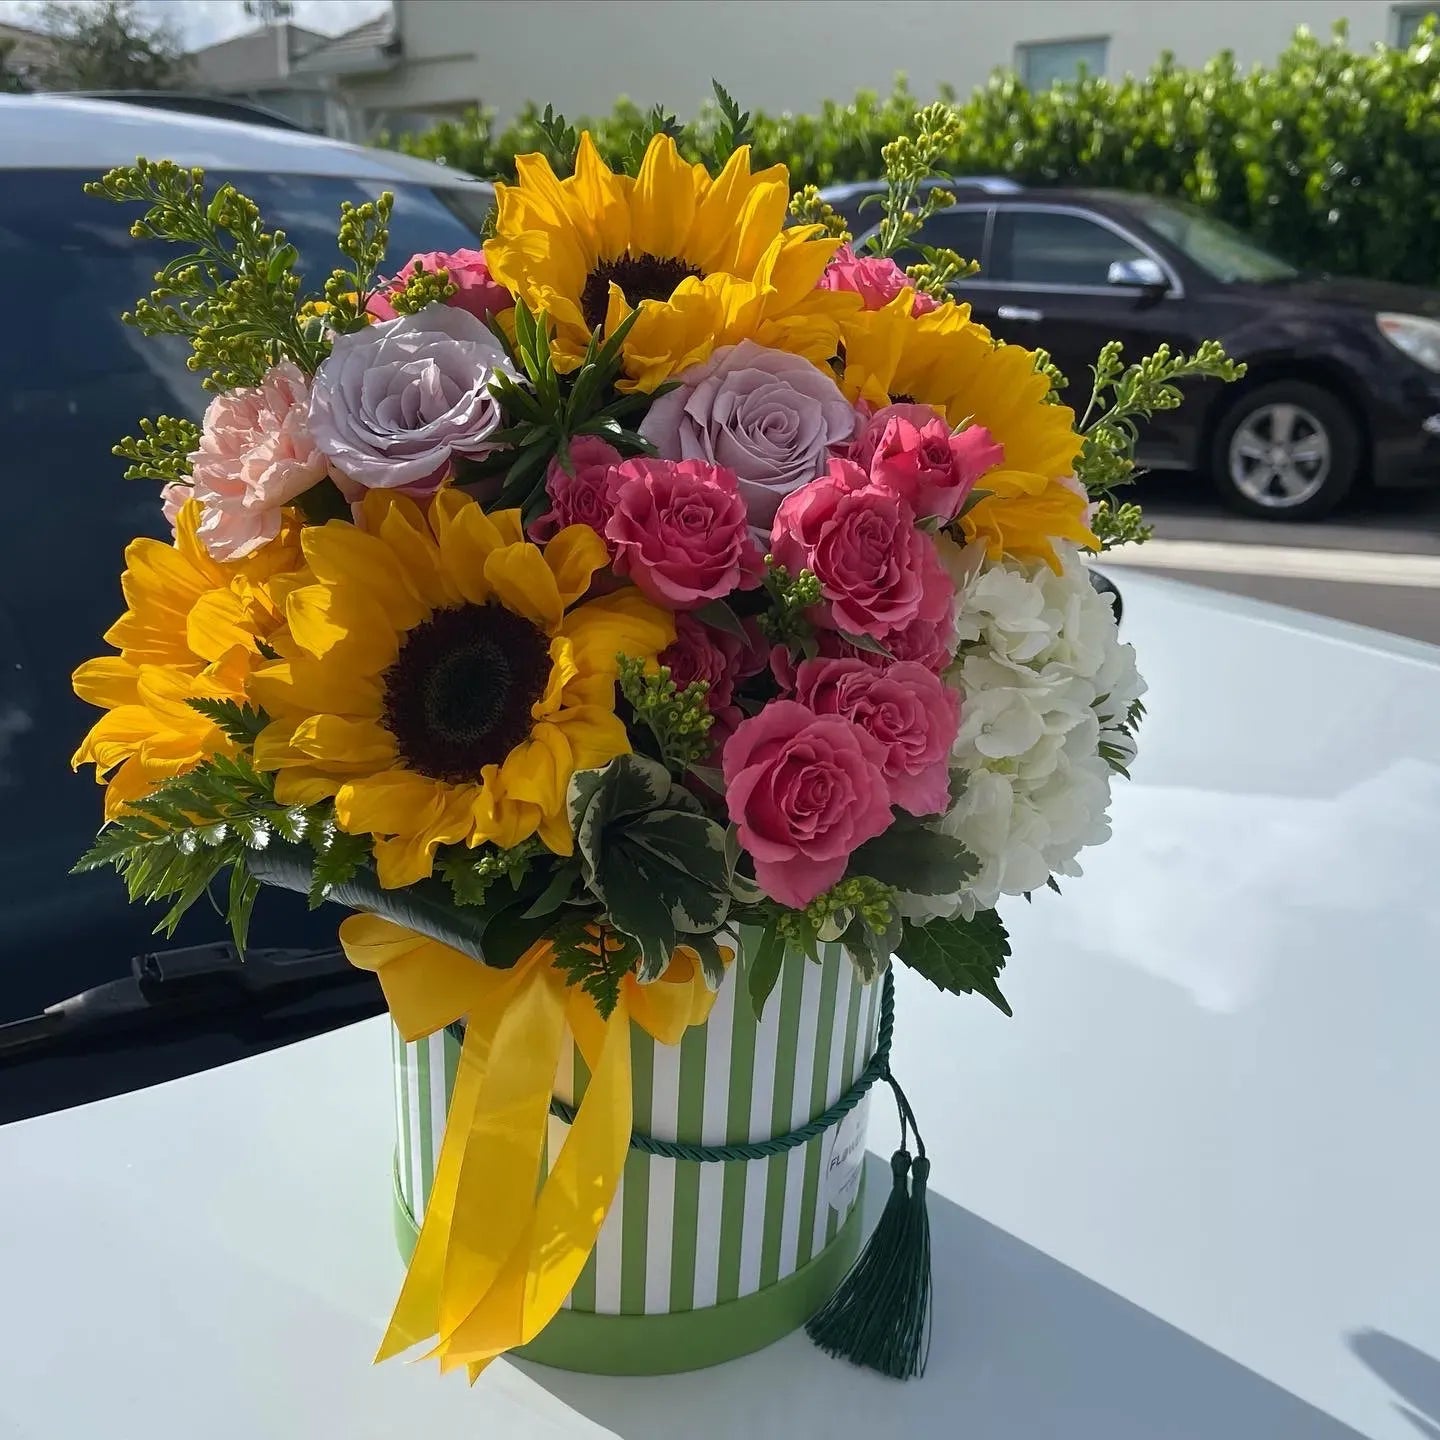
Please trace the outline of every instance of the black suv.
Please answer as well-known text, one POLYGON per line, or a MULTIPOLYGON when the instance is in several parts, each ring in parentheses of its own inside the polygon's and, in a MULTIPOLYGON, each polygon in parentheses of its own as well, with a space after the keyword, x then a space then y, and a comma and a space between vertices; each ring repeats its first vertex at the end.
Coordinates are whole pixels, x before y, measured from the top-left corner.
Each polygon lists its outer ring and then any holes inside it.
MULTIPOLYGON (((929 220, 920 238, 980 262, 981 273, 953 287, 979 320, 1007 340, 1048 350, 1072 382, 1066 398, 1083 408, 1094 356, 1106 339, 1120 339, 1133 359, 1164 341, 1186 350, 1213 336, 1250 369, 1241 385, 1194 387, 1180 410, 1157 416, 1142 434, 1140 458, 1148 468, 1206 471, 1232 507, 1265 518, 1296 520, 1326 514, 1362 479, 1389 488, 1440 483, 1440 292, 1370 281, 1305 275, 1231 228, 1187 206, 1146 196, 1086 189, 1027 189, 1006 180, 968 179, 946 183, 958 202, 929 220)), ((865 198, 877 192, 872 181, 823 192, 862 236, 879 218, 865 198)))

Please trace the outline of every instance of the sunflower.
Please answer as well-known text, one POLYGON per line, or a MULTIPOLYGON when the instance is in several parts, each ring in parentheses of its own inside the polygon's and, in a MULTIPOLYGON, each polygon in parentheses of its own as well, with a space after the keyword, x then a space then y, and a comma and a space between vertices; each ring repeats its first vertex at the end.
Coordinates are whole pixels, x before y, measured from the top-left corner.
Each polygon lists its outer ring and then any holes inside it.
POLYGON ((852 313, 842 321, 845 363, 842 387, 848 398, 878 407, 900 400, 928 404, 941 411, 952 426, 968 421, 985 426, 1004 447, 1003 464, 983 477, 982 488, 991 493, 961 518, 966 539, 985 537, 992 560, 1004 555, 1041 559, 1059 569, 1051 541, 1062 537, 1085 547, 1098 544, 1085 521, 1086 497, 1066 484, 1081 446, 1072 409, 1049 401, 1050 381, 1036 370, 1034 352, 995 340, 987 329, 970 319, 969 306, 945 304, 923 315, 911 316, 912 292, 907 289, 881 309, 852 313))
POLYGON ((286 628, 273 639, 279 659, 259 667, 250 688, 273 721, 255 742, 256 765, 277 773, 276 794, 284 804, 308 804, 333 795, 339 824, 348 833, 373 835, 380 884, 397 888, 430 875, 437 845, 488 841, 509 849, 535 833, 556 854, 573 851, 564 798, 573 770, 600 766, 630 748, 624 724, 614 712, 618 653, 650 662, 674 638, 673 620, 631 587, 582 602, 607 555, 603 540, 586 525, 564 528, 542 549, 524 540, 518 510, 487 515, 476 501, 454 489, 440 492, 425 512, 409 498, 373 490, 364 501, 364 529, 337 521, 303 531, 302 544, 313 581, 288 595, 286 628))
POLYGON ((287 518, 278 537, 244 560, 225 564, 212 559, 198 539, 200 502, 188 501, 178 513, 173 545, 149 538, 136 539, 127 547, 122 589, 128 608, 103 637, 121 653, 88 661, 75 671, 71 681, 79 697, 108 711, 89 732, 72 759, 72 765, 95 764, 97 780, 106 784, 105 817, 113 820, 128 801, 142 797, 163 781, 216 754, 235 754, 236 747, 221 730, 189 705, 190 699, 246 700, 248 678, 263 658, 261 643, 281 625, 284 594, 302 564, 298 522, 287 518))
POLYGON ((634 178, 609 170, 587 132, 581 136, 573 176, 559 180, 543 155, 516 157, 517 185, 497 184, 496 228, 484 251, 493 277, 554 326, 552 352, 557 369, 567 372, 578 367, 592 334, 611 332, 636 306, 642 311, 623 347, 628 386, 649 392, 678 370, 704 360, 714 347, 748 338, 794 350, 822 363, 834 353, 839 317, 856 307, 856 297, 815 288, 838 243, 818 226, 785 227, 789 195, 788 174, 782 165, 751 174, 748 147, 737 148, 718 177, 681 159, 672 137, 655 135, 634 178))

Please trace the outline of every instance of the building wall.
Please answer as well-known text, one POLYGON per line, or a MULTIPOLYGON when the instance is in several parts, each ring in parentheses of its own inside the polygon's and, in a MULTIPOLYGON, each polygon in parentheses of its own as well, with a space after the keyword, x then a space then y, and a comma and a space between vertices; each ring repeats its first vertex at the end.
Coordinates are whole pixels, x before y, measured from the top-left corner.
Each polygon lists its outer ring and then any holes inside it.
POLYGON ((945 82, 963 93, 984 81, 993 68, 1015 64, 1021 43, 1109 37, 1106 74, 1146 70, 1167 47, 1185 64, 1199 63, 1227 46, 1245 63, 1272 61, 1301 23, 1324 34, 1335 20, 1348 17, 1356 46, 1393 39, 1397 11, 1415 7, 1381 0, 893 0, 878 6, 871 0, 523 0, 394 0, 404 60, 395 76, 353 88, 366 107, 388 111, 446 109, 481 101, 507 120, 526 100, 551 101, 569 115, 605 111, 621 93, 645 105, 659 101, 686 119, 710 93, 711 76, 718 77, 747 108, 805 110, 866 88, 887 91, 897 71, 905 71, 917 96, 931 99, 945 82))

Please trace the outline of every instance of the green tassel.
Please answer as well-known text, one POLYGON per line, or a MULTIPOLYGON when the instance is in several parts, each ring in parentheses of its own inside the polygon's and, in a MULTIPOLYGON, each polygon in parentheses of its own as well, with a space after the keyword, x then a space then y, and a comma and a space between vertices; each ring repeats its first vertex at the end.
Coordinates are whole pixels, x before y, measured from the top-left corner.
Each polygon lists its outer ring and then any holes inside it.
POLYGON ((913 1160, 906 1146, 906 1130, 914 1128, 913 1111, 892 1078, 887 1075, 901 1111, 901 1146, 891 1158, 893 1185, 882 1215, 859 1257, 831 1299, 806 1325, 806 1333, 823 1351, 900 1380, 923 1374, 928 1353, 931 1288, 931 1250, 926 1194, 930 1165, 916 1130, 917 1155, 913 1160))

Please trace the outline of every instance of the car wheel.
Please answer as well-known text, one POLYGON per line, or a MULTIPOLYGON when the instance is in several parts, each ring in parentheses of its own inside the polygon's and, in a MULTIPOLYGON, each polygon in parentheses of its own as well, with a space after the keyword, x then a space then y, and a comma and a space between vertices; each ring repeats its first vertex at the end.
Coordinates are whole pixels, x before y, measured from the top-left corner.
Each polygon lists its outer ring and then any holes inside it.
POLYGON ((1229 506, 1246 514, 1273 520, 1314 519, 1329 513, 1354 486, 1359 468, 1360 449, 1358 429, 1346 406, 1332 392, 1307 382, 1282 381, 1265 384, 1242 396, 1225 415, 1214 437, 1212 471, 1217 488, 1229 506))

